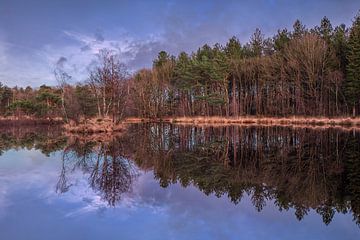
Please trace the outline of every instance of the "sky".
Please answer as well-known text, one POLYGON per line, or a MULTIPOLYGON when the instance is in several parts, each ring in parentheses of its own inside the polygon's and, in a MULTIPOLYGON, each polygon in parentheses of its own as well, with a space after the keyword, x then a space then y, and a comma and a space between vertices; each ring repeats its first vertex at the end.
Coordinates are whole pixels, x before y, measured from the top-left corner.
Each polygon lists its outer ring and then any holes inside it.
POLYGON ((0 0, 0 82, 9 86, 31 86, 36 87, 43 84, 57 85, 53 72, 56 67, 61 68, 72 76, 72 82, 80 82, 85 81, 88 75, 89 66, 93 63, 99 50, 105 48, 109 49, 119 54, 122 60, 128 67, 132 71, 151 66, 153 60, 162 49, 172 54, 177 54, 182 51, 190 52, 205 44, 225 43, 232 36, 238 37, 242 43, 246 43, 256 28, 260 28, 266 37, 271 36, 276 33, 278 29, 286 28, 291 29, 295 20, 299 19, 308 27, 317 26, 323 16, 327 16, 334 26, 343 23, 350 26, 354 17, 360 9, 360 0, 246 0, 242 1, 222 0, 207 1, 203 0, 140 0, 116 0, 0 0))

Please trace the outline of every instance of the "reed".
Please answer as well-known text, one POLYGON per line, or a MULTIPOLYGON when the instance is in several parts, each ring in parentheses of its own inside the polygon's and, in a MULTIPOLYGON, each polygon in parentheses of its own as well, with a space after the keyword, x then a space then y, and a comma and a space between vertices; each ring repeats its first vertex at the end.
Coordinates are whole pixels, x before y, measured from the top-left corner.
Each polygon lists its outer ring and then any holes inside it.
POLYGON ((117 124, 113 122, 110 118, 95 118, 91 119, 87 119, 82 121, 78 123, 71 121, 68 123, 64 125, 64 127, 67 132, 74 133, 85 133, 89 134, 94 133, 108 133, 119 132, 124 131, 126 127, 125 125, 121 123, 117 124))
POLYGON ((58 125, 63 124, 63 120, 60 118, 36 118, 24 117, 20 118, 14 117, 0 117, 0 127, 15 126, 28 126, 47 125, 58 125))
POLYGON ((217 116, 211 117, 204 117, 199 116, 195 117, 169 117, 152 119, 146 118, 129 118, 124 121, 127 123, 156 122, 168 122, 173 123, 192 124, 196 125, 203 124, 211 125, 212 124, 222 124, 245 125, 298 125, 321 126, 341 126, 356 127, 360 127, 360 117, 355 118, 345 117, 338 118, 316 117, 303 117, 299 116, 283 117, 257 117, 247 116, 232 118, 234 117, 221 117, 217 116))

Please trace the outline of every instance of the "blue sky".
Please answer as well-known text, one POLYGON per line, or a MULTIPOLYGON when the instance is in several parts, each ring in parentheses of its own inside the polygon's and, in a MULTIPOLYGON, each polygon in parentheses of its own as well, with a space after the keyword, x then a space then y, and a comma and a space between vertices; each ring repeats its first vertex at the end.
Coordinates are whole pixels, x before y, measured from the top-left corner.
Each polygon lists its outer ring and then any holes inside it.
POLYGON ((53 70, 57 65, 62 67, 73 76, 73 81, 82 81, 86 79, 89 64, 93 61, 99 49, 108 48, 118 52, 131 70, 152 66, 152 60, 160 50, 166 50, 174 55, 183 50, 189 52, 193 51, 203 44, 225 43, 229 37, 236 35, 243 43, 247 41, 255 28, 259 27, 266 36, 271 36, 280 28, 291 28, 294 21, 299 18, 306 26, 311 27, 318 24, 323 16, 328 16, 334 25, 345 23, 348 27, 360 8, 360 0, 332 0, 302 1, 294 0, 290 1, 272 0, 233 1, 229 0, 215 1, 194 0, 150 1, 122 1, 108 0, 104 1, 86 0, 0 0, 0 81, 10 86, 38 86, 44 83, 51 85, 57 84, 53 75, 53 70))

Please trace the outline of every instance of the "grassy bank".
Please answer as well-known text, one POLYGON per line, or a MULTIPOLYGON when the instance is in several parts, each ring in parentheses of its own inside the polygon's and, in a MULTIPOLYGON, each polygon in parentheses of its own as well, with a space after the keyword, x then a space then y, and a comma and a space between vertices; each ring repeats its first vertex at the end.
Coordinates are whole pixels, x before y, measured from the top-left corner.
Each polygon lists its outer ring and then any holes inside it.
POLYGON ((59 125, 63 124, 63 120, 60 118, 40 118, 24 117, 20 118, 16 117, 1 117, 0 120, 0 127, 13 126, 28 126, 47 125, 59 125))
POLYGON ((128 118, 118 124, 114 124, 110 118, 95 118, 83 120, 77 123, 72 121, 69 123, 64 123, 61 118, 53 119, 21 118, 16 118, 12 117, 6 118, 0 118, 0 127, 13 126, 18 126, 23 125, 27 126, 42 125, 63 125, 66 131, 72 133, 106 133, 121 132, 126 130, 126 124, 137 123, 144 123, 148 122, 157 123, 164 122, 176 124, 204 126, 225 126, 229 125, 250 126, 287 126, 296 127, 319 128, 329 128, 327 127, 346 129, 353 129, 360 130, 360 117, 355 118, 343 117, 330 118, 322 117, 302 117, 298 116, 286 117, 259 117, 247 116, 232 118, 234 117, 175 117, 153 118, 128 118))
POLYGON ((152 119, 146 118, 129 118, 124 121, 128 123, 153 122, 165 122, 181 124, 206 125, 216 125, 220 124, 227 125, 297 125, 320 126, 332 126, 355 127, 360 127, 360 117, 355 118, 341 117, 334 118, 318 117, 302 117, 298 116, 286 117, 255 117, 246 116, 242 117, 237 117, 235 118, 229 117, 169 117, 152 119))

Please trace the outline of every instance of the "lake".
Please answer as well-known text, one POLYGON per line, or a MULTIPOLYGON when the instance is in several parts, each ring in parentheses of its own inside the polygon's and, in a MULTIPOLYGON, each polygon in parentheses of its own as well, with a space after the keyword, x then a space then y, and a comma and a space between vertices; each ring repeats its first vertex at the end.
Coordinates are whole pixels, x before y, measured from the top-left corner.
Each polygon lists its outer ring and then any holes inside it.
POLYGON ((263 126, 225 126, 209 127, 162 124, 130 124, 127 132, 112 136, 101 134, 86 136, 65 135, 59 127, 17 127, 1 128, 0 139, 0 239, 8 240, 17 239, 37 240, 42 239, 62 240, 121 239, 360 239, 360 131, 331 128, 306 128, 263 126))

